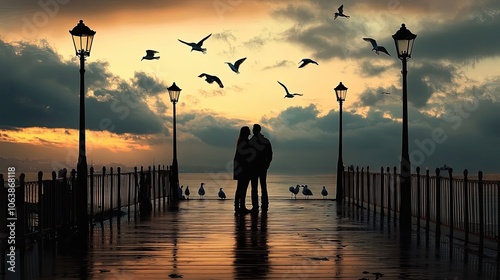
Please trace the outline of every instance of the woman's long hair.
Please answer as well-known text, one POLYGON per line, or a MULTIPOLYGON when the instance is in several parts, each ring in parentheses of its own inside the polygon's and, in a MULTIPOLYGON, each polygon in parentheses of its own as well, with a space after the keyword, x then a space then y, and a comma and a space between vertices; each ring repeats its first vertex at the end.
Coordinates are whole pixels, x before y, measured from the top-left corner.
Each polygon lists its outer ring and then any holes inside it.
POLYGON ((250 135, 250 128, 248 126, 244 126, 242 127, 241 127, 239 135, 237 142, 237 146, 238 145, 243 141, 246 141, 250 135))

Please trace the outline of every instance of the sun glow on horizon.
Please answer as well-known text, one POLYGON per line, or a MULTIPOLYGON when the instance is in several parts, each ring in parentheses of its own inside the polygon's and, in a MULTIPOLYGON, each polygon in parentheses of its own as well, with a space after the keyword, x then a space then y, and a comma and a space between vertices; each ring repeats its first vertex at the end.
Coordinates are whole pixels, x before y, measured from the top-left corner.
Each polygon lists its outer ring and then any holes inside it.
MULTIPOLYGON (((55 128, 31 127, 26 128, 19 128, 15 130, 0 130, 1 138, 1 142, 21 143, 39 146, 46 146, 48 145, 63 148, 73 148, 78 146, 78 135, 79 131, 75 129, 55 128)), ((105 148, 110 151, 115 153, 126 152, 130 152, 136 150, 140 150, 147 151, 152 150, 152 146, 147 141, 156 136, 126 134, 120 135, 107 131, 86 131, 87 146, 90 151, 96 148, 105 148)))

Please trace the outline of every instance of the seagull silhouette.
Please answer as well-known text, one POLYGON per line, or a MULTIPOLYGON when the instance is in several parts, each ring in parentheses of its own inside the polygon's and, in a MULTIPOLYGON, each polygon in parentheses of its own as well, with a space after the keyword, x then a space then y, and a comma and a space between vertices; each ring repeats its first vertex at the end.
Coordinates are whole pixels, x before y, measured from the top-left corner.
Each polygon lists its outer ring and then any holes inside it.
POLYGON ((341 17, 349 18, 350 16, 344 14, 343 11, 343 5, 342 5, 338 8, 338 12, 335 12, 334 16, 334 20, 338 17, 340 16, 341 17))
POLYGON ((189 187, 190 186, 187 186, 185 191, 186 199, 189 199, 190 192, 189 187))
POLYGON ((328 194, 328 191, 327 191, 325 186, 324 185, 322 190, 321 193, 324 199, 328 194))
POLYGON ((178 40, 183 43, 189 46, 191 46, 191 51, 196 50, 194 51, 199 51, 205 54, 206 52, 206 48, 202 48, 203 42, 211 36, 213 34, 210 34, 204 38, 197 43, 192 42, 190 43, 184 41, 179 39, 178 40))
POLYGON ((300 188, 299 190, 300 186, 298 185, 295 187, 291 186, 289 187, 289 191, 292 193, 290 194, 295 196, 295 200, 296 198, 297 193, 298 195, 300 188))
POLYGON ((317 62, 313 60, 308 58, 305 58, 301 60, 301 64, 302 63, 298 68, 302 68, 309 64, 310 63, 312 63, 318 65, 318 63, 317 62))
POLYGON ((198 191, 198 194, 200 197, 201 200, 203 198, 205 194, 205 190, 203 186, 204 186, 204 183, 201 183, 200 187, 198 191))
POLYGON ((290 94, 286 86, 280 82, 278 80, 277 82, 285 89, 286 93, 286 94, 284 98, 293 98, 295 96, 303 96, 303 94, 297 93, 290 94))
POLYGON ((308 197, 313 195, 313 194, 311 190, 309 189, 307 185, 304 185, 303 188, 302 193, 305 197, 306 199, 310 198, 308 197))
POLYGON ((246 60, 246 56, 245 58, 242 58, 238 60, 233 64, 230 62, 224 62, 228 64, 231 70, 238 74, 239 74, 239 68, 242 63, 246 60))
POLYGON ((385 47, 377 45, 377 41, 371 38, 363 38, 363 40, 364 40, 371 43, 373 47, 372 50, 375 51, 378 56, 380 51, 388 55, 389 56, 391 56, 388 51, 387 51, 385 47))
POLYGON ((224 87, 220 79, 216 76, 211 75, 204 73, 203 73, 198 76, 199 77, 205 77, 205 81, 206 81, 211 84, 214 82, 216 82, 219 86, 220 88, 224 88, 224 87))
POLYGON ((158 59, 161 57, 155 57, 155 54, 160 52, 153 50, 146 50, 146 56, 143 56, 141 60, 141 61, 145 59, 148 60, 158 59))
POLYGON ((219 192, 218 193, 219 198, 224 200, 225 198, 226 200, 226 195, 222 189, 224 188, 220 188, 219 192))

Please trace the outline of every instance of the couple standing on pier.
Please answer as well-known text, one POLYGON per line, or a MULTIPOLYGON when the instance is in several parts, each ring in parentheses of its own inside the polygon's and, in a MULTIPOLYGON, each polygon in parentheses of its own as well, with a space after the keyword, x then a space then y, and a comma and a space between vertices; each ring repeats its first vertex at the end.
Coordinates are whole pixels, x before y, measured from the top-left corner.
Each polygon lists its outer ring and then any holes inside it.
POLYGON ((244 126, 240 129, 240 133, 237 142, 236 152, 234 158, 234 164, 233 179, 237 180, 237 184, 235 196, 235 214, 258 213, 259 209, 258 192, 258 184, 260 180, 261 192, 261 211, 267 211, 269 205, 266 179, 268 169, 272 160, 273 151, 270 141, 261 134, 261 126, 258 124, 254 124, 252 129, 253 135, 249 140, 250 132, 249 126, 244 126), (251 191, 252 209, 247 209, 245 205, 246 194, 250 181, 251 183, 251 191))

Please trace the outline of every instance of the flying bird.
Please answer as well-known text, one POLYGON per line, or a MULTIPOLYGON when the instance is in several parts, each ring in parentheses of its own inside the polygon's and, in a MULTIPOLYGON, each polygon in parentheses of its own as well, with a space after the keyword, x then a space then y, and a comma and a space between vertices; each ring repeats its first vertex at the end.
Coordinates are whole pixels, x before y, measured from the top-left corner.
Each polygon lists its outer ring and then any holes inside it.
POLYGON ((202 48, 203 42, 211 36, 213 34, 210 34, 204 38, 197 43, 192 42, 190 43, 184 41, 179 39, 178 40, 183 43, 189 46, 191 46, 191 51, 196 50, 194 51, 199 51, 205 54, 206 52, 206 48, 202 48))
POLYGON ((230 62, 226 62, 229 66, 231 70, 238 74, 239 74, 239 68, 242 63, 246 60, 246 56, 245 58, 242 58, 236 61, 234 64, 230 62))
POLYGON ((298 185, 295 187, 291 186, 289 187, 289 191, 292 193, 290 194, 295 196, 295 200, 296 198, 297 193, 298 195, 300 188, 299 190, 300 186, 298 185))
POLYGON ((372 50, 373 51, 375 51, 378 56, 380 51, 381 52, 385 53, 389 56, 391 56, 388 51, 387 51, 385 47, 377 45, 377 41, 371 38, 363 38, 363 40, 364 40, 371 43, 373 47, 372 50))
POLYGON ((205 194, 205 190, 203 186, 204 186, 204 183, 201 183, 201 185, 198 191, 198 194, 200 197, 201 200, 203 198, 205 194))
POLYGON ((224 188, 220 188, 219 192, 218 193, 219 198, 224 200, 225 198, 226 200, 226 195, 222 189, 224 188))
POLYGON ((328 191, 327 191, 325 186, 324 185, 322 190, 321 193, 324 199, 328 194, 328 191))
POLYGON ((220 88, 224 88, 224 87, 220 79, 216 76, 211 75, 204 73, 203 73, 198 76, 198 77, 203 78, 201 77, 205 77, 205 81, 211 84, 214 82, 216 82, 219 86, 220 88))
POLYGON ((189 199, 190 192, 189 187, 190 186, 187 186, 185 192, 186 199, 189 199))
POLYGON ((146 50, 146 56, 143 56, 141 60, 141 61, 145 59, 147 60, 151 60, 156 59, 156 60, 160 58, 159 56, 157 57, 155 57, 155 54, 160 52, 153 50, 146 50))
POLYGON ((307 185, 304 185, 303 188, 302 193, 306 198, 306 199, 310 198, 308 197, 313 195, 313 194, 311 190, 309 189, 307 185))
POLYGON ((379 94, 383 94, 388 95, 392 93, 388 92, 382 92, 379 94))
POLYGON ((295 96, 303 96, 303 94, 297 93, 290 94, 286 86, 280 82, 278 81, 279 84, 285 89, 286 93, 285 97, 283 98, 293 98, 295 96))
POLYGON ((300 63, 303 63, 297 68, 302 68, 311 63, 318 65, 318 63, 317 62, 313 60, 308 58, 303 58, 305 59, 302 59, 300 63))
POLYGON ((342 5, 338 8, 338 12, 335 12, 334 16, 334 20, 338 17, 340 16, 341 17, 349 18, 350 16, 344 14, 343 11, 343 5, 342 5))

